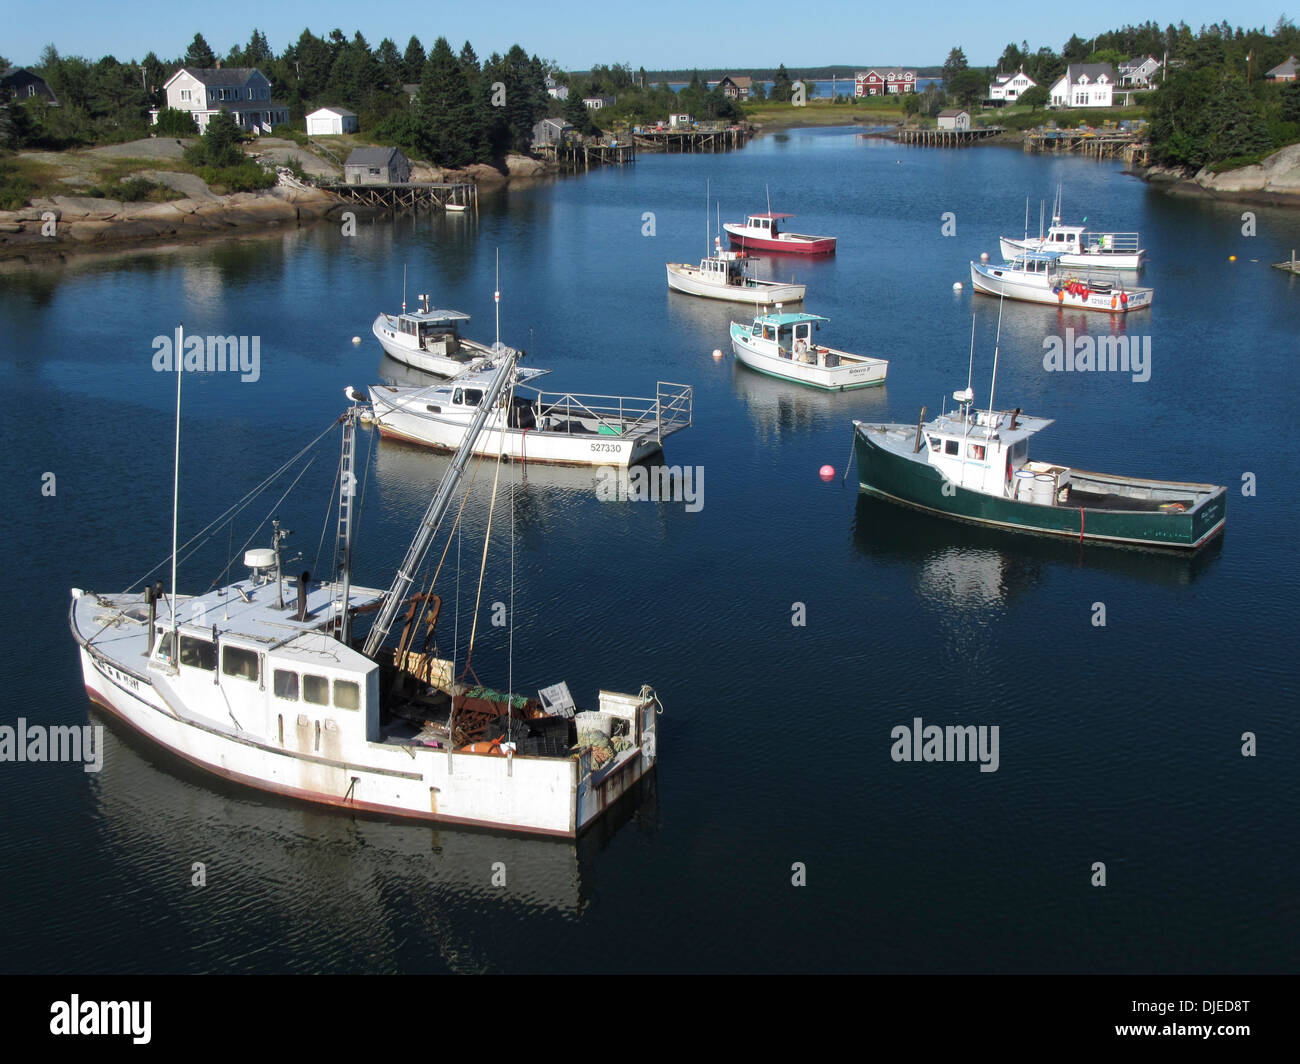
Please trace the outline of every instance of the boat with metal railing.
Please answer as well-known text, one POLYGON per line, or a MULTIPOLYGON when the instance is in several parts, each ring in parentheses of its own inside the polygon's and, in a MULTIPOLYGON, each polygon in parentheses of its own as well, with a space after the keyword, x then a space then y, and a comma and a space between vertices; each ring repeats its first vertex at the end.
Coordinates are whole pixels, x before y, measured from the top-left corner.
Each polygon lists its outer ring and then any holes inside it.
POLYGON ((999 264, 971 261, 971 283, 977 292, 1018 300, 1055 305, 1067 308, 1122 314, 1148 308, 1154 296, 1153 288, 1122 285, 1110 279, 1100 279, 1078 270, 1063 265, 1061 254, 1056 252, 1021 252, 1008 261, 999 264))
MULTIPOLYGON (((502 454, 516 460, 574 465, 628 466, 645 460, 661 450, 664 438, 693 424, 693 387, 659 381, 653 398, 545 392, 526 384, 549 371, 538 369, 517 369, 514 389, 494 403, 472 448, 473 454, 491 456, 502 454)), ((494 373, 489 370, 423 388, 404 388, 388 385, 371 386, 369 415, 382 435, 449 451, 460 446, 485 400, 486 388, 494 373)))
POLYGON ((1098 268, 1136 271, 1141 267, 1145 253, 1138 232, 1105 232, 1089 230, 1083 226, 1063 225, 1061 214, 1061 190, 1058 185, 1051 225, 1044 234, 1040 214, 1040 234, 1030 238, 1028 231, 1028 203, 1026 207, 1026 230, 1023 238, 1000 237, 1000 246, 1003 257, 1009 261, 1026 252, 1060 253, 1061 266, 1080 268, 1098 268))

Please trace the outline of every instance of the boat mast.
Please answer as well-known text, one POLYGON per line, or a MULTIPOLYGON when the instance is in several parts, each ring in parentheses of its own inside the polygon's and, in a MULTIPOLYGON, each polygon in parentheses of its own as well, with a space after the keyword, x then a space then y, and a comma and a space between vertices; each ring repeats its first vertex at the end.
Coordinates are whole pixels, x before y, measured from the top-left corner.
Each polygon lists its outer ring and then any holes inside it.
POLYGON ((419 526, 389 590, 385 595, 375 623, 367 637, 363 652, 373 659, 386 638, 409 589, 437 532, 480 433, 506 386, 513 378, 518 351, 503 347, 501 361, 477 408, 473 419, 419 526))
POLYGON ((179 479, 181 392, 183 373, 182 359, 183 347, 183 324, 177 325, 174 353, 177 382, 175 428, 173 503, 173 514, 171 576, 172 593, 171 597, 172 643, 172 653, 179 662, 179 650, 177 639, 178 616, 176 603, 177 589, 177 551, 178 529, 179 479))
POLYGON ((1025 227, 1024 228, 1024 239, 1027 244, 1028 228, 1030 204, 1030 199, 1027 195, 1026 200, 1025 227))
POLYGON ((351 620, 348 609, 350 590, 350 567, 353 529, 351 524, 356 481, 354 468, 356 424, 359 414, 355 395, 350 388, 345 392, 353 402, 352 407, 345 412, 342 419, 343 425, 339 482, 339 509, 334 561, 334 578, 341 587, 337 610, 332 619, 331 631, 334 638, 347 645, 350 639, 351 620))
POLYGON ((710 184, 709 179, 706 179, 706 243, 705 258, 710 258, 710 237, 708 221, 708 207, 710 203, 710 184))
POLYGON ((407 267, 404 263, 403 272, 403 285, 402 308, 402 313, 405 314, 407 305, 406 301, 407 279, 407 267))

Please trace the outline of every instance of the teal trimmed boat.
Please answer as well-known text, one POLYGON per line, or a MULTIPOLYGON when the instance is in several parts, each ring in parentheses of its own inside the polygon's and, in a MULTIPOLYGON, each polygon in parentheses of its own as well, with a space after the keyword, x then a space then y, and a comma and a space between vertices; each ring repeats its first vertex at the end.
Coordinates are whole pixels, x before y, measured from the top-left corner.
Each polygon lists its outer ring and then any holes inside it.
POLYGON ((1028 460, 1028 439, 1053 423, 1049 420, 1024 416, 1019 411, 973 410, 971 389, 954 395, 960 410, 924 422, 924 409, 918 425, 868 424, 855 420, 855 452, 861 489, 875 496, 949 518, 1021 532, 1061 536, 1118 545, 1195 550, 1204 546, 1225 528, 1226 488, 1217 485, 1164 481, 1089 472, 1057 464, 1028 460))
POLYGON ((853 354, 818 344, 813 333, 830 320, 823 316, 805 313, 783 313, 777 303, 777 312, 757 315, 750 326, 735 322, 730 323, 730 337, 734 356, 741 364, 770 376, 826 390, 840 391, 883 384, 888 370, 888 360, 853 354))

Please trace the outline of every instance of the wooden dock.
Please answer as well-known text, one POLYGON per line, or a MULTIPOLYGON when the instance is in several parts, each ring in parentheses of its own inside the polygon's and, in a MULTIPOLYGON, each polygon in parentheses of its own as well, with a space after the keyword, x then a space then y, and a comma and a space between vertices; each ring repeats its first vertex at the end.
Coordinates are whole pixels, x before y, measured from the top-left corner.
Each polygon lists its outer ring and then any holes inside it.
POLYGON ((355 203, 401 213, 437 209, 446 210, 448 203, 470 207, 477 213, 478 207, 478 188, 474 183, 444 183, 418 182, 371 184, 351 184, 338 182, 321 187, 355 203))
POLYGON ((965 147, 993 137, 1005 132, 1005 127, 998 126, 973 128, 968 130, 951 130, 926 127, 900 126, 895 133, 900 143, 924 146, 943 147, 965 147))
POLYGON ((1274 263, 1272 267, 1294 274, 1300 275, 1300 262, 1297 258, 1295 249, 1292 249, 1290 260, 1274 263))
POLYGON ((643 127, 633 132, 634 141, 641 150, 671 153, 718 152, 743 147, 752 134, 752 128, 748 126, 702 128, 683 130, 651 130, 643 127))
POLYGON ((626 165, 635 162, 636 148, 633 143, 620 141, 612 143, 586 142, 575 140, 568 140, 561 144, 539 145, 533 150, 543 158, 553 161, 561 171, 584 171, 601 165, 626 165))
POLYGON ((1101 159, 1123 157, 1143 141, 1143 134, 1088 130, 1048 130, 1043 132, 1027 132, 1024 139, 1024 150, 1029 153, 1074 153, 1101 159))

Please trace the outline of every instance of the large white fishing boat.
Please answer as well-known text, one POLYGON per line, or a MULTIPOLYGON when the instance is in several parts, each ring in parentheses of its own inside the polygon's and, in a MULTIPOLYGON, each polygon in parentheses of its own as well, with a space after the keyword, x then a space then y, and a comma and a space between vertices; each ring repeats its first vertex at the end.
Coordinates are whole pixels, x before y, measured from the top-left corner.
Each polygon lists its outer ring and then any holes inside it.
POLYGON ((670 289, 686 294, 759 306, 802 301, 806 293, 806 285, 753 278, 746 271, 747 257, 744 252, 722 250, 720 240, 715 240, 714 254, 701 260, 698 266, 685 263, 667 263, 667 279, 670 289))
MULTIPOLYGON (((545 392, 526 384, 549 371, 538 369, 517 369, 514 389, 492 405, 482 433, 471 449, 477 455, 503 454, 516 460, 574 465, 610 465, 627 467, 660 452, 664 438, 692 425, 693 388, 659 381, 654 398, 545 392)), ((481 409, 495 371, 487 370, 421 389, 379 385, 370 387, 370 415, 382 435, 445 450, 458 449, 481 409)))
POLYGON ((512 377, 516 355, 510 353, 493 376, 388 591, 351 584, 355 437, 360 399, 343 414, 335 562, 328 581, 314 580, 304 571, 286 592, 281 543, 288 532, 276 523, 270 547, 246 551, 249 577, 199 595, 178 596, 174 517, 171 595, 158 583, 142 591, 108 595, 73 588, 69 619, 90 697, 157 744, 212 773, 258 789, 349 809, 561 836, 575 836, 609 810, 613 802, 655 767, 658 700, 648 685, 631 695, 600 691, 597 713, 579 713, 564 683, 542 688, 535 699, 481 687, 471 670, 475 627, 465 648, 450 642, 451 658, 435 642, 441 602, 422 567, 460 485, 473 446, 512 377), (385 645, 401 616, 397 645, 385 645), (353 634, 367 619, 371 623, 363 638, 353 634))
POLYGON ((976 291, 1017 300, 1057 305, 1066 308, 1122 314, 1150 307, 1153 296, 1152 288, 1121 285, 1111 280, 1099 279, 1064 266, 1058 252, 1024 252, 1001 264, 971 262, 971 280, 976 291))
POLYGON ((785 313, 779 312, 757 316, 751 325, 734 322, 729 326, 734 357, 742 364, 767 375, 828 390, 844 390, 882 384, 886 377, 888 360, 853 354, 817 344, 812 332, 830 320, 822 316, 804 313, 785 313))
POLYGON ((404 302, 401 314, 379 313, 372 326, 372 331, 389 357, 413 368, 442 377, 452 377, 489 368, 503 353, 500 343, 487 345, 459 336, 459 324, 470 320, 470 316, 460 311, 433 308, 428 294, 419 294, 420 308, 408 313, 404 302))
POLYGON ((1084 226, 1063 225, 1061 213, 1061 190, 1058 186, 1051 226, 1044 234, 1040 214, 1040 231, 1038 237, 1030 237, 1028 231, 1028 203, 1026 207, 1026 225, 1024 238, 1000 237, 1000 247, 1003 258, 1010 260, 1026 252, 1060 253, 1062 266, 1088 269, 1097 268, 1136 271, 1141 267, 1145 252, 1140 243, 1140 235, 1136 232, 1103 232, 1087 230, 1084 226))

